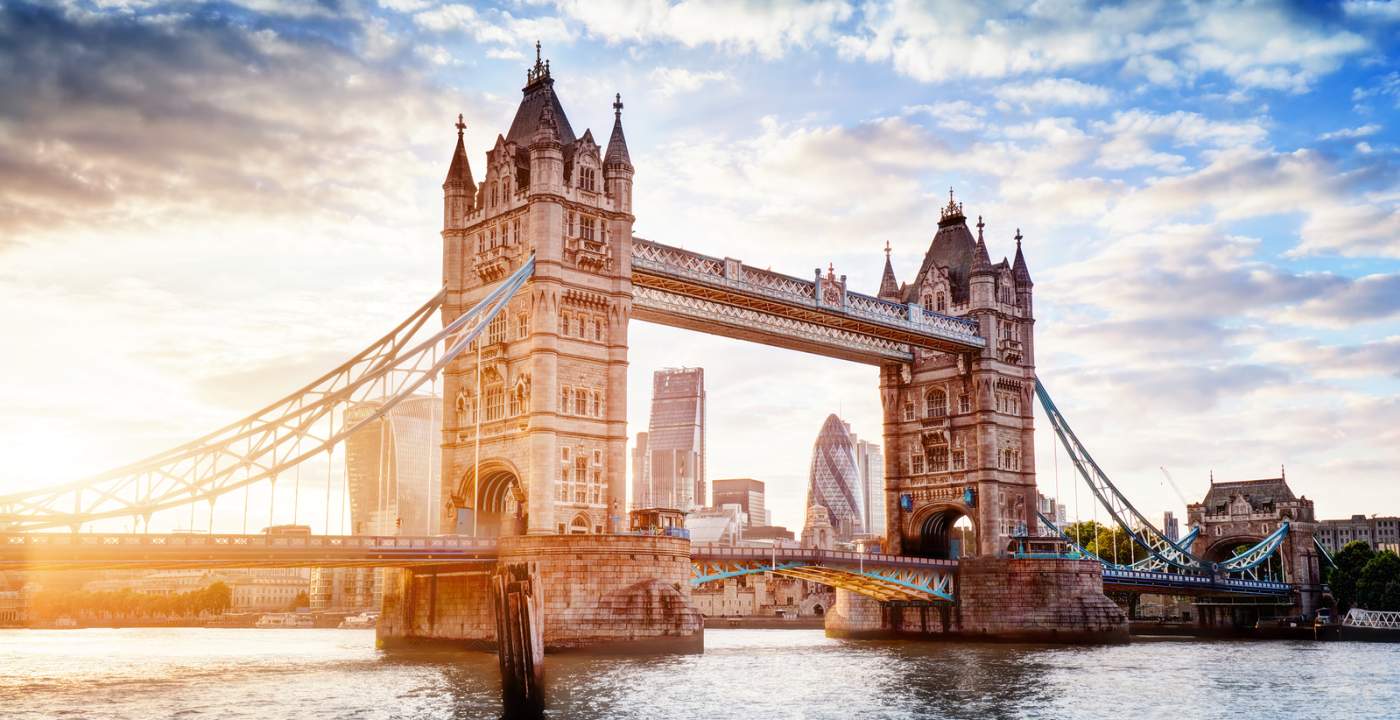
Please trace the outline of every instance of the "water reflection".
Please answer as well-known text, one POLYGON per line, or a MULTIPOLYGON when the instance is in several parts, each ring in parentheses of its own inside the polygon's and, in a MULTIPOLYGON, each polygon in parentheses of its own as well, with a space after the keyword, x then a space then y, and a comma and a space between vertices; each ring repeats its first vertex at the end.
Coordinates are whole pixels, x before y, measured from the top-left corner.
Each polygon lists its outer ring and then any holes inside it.
MULTIPOLYGON (((551 655, 546 663, 549 716, 556 718, 989 718, 1246 718, 1385 717, 1400 706, 1400 690, 1391 674, 1400 660, 1400 646, 1335 643, 1169 641, 1098 647, 1070 647, 830 640, 817 631, 710 630, 704 655, 633 658, 551 655)), ((0 703, 5 718, 97 717, 112 718, 208 717, 213 718, 493 718, 499 715, 499 675, 493 654, 441 650, 376 652, 369 631, 135 629, 131 630, 0 631, 0 703)))

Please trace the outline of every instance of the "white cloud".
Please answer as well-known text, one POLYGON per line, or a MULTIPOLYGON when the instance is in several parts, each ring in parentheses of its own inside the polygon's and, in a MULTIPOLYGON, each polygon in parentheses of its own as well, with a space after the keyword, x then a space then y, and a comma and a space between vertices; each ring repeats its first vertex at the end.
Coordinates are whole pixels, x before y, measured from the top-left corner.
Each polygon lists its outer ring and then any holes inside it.
POLYGON ((709 0, 655 1, 639 3, 628 0, 559 0, 558 5, 561 12, 585 26, 589 33, 610 43, 631 42, 676 42, 688 47, 710 45, 743 54, 756 54, 770 58, 779 57, 791 47, 804 47, 833 37, 833 26, 851 17, 852 7, 841 0, 815 0, 807 3, 794 0, 747 1, 709 0))
POLYGON ((421 28, 439 33, 454 32, 464 33, 481 43, 497 45, 508 48, 519 47, 535 41, 548 42, 572 42, 573 34, 565 23, 557 17, 517 17, 504 10, 489 10, 483 13, 466 4, 452 3, 413 14, 413 22, 421 28))
POLYGON ((1400 21, 1400 3, 1393 0, 1345 0, 1342 4, 1343 11, 1348 15, 1362 18, 1370 21, 1393 22, 1400 21))
POLYGON ((1022 105, 1023 109, 1033 105, 1096 106, 1105 104, 1111 99, 1111 92, 1106 88, 1066 78, 1044 78, 1031 83, 1017 84, 1007 84, 996 87, 992 92, 1000 101, 1022 105))
POLYGON ((1371 136, 1381 129, 1379 125, 1373 124, 1368 124, 1362 126, 1351 128, 1346 128, 1335 131, 1325 133, 1319 137, 1322 140, 1345 139, 1354 139, 1371 136))
POLYGON ((683 68, 659 67, 652 70, 649 74, 649 78, 659 94, 664 97, 695 92, 705 85, 726 81, 730 78, 726 73, 719 71, 694 71, 683 68))
POLYGON ((414 53, 425 61, 437 65, 447 65, 452 63, 454 59, 450 51, 441 46, 433 45, 419 45, 414 47, 414 53))
POLYGON ((394 10, 403 13, 412 13, 424 9, 433 5, 433 0, 378 0, 378 5, 383 8, 394 10))
POLYGON ((907 115, 924 114, 933 119, 938 126, 959 132, 971 132, 986 127, 985 118, 986 110, 982 107, 964 100, 950 101, 906 107, 903 112, 907 115))
POLYGON ((1113 169, 1124 169, 1144 166, 1174 172, 1186 169, 1186 158, 1154 149, 1154 142, 1166 142, 1170 148, 1205 146, 1227 148, 1247 147, 1261 143, 1267 138, 1267 130, 1260 121, 1231 122, 1210 120, 1199 114, 1181 111, 1165 114, 1160 114, 1135 109, 1113 113, 1111 121, 1095 121, 1092 127, 1107 138, 1101 148, 1097 162, 1100 166, 1113 169))
POLYGON ((1242 86, 1300 91, 1307 88, 1319 76, 1337 67, 1344 58, 1367 49, 1366 40, 1355 33, 1321 27, 1311 18, 1294 16, 1287 8, 1238 4, 1183 5, 1175 3, 1140 3, 1111 7, 1073 1, 1008 7, 989 4, 896 2, 864 5, 858 30, 840 37, 837 44, 844 58, 891 63, 898 71, 923 82, 935 82, 964 77, 1000 78, 1117 63, 1155 83, 1175 85, 1207 72, 1220 72, 1242 86))
POLYGON ((1206 219, 1231 220, 1299 213, 1305 218, 1300 230, 1301 242, 1290 252, 1293 256, 1332 254, 1355 257, 1400 257, 1400 194, 1364 193, 1356 186, 1370 175, 1363 171, 1343 171, 1319 151, 1304 149, 1286 153, 1246 148, 1215 151, 1206 166, 1184 175, 1150 180, 1146 185, 1128 192, 1103 219, 1104 226, 1121 231, 1135 231, 1175 219, 1206 219))

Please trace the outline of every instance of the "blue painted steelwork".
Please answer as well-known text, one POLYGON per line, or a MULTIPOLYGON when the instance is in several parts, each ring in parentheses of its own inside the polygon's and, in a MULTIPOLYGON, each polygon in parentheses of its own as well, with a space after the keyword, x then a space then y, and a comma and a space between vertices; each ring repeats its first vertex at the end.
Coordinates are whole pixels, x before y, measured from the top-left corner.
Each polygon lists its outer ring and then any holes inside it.
POLYGON ((850 590, 883 600, 954 601, 952 586, 957 562, 914 557, 809 548, 720 547, 701 545, 692 547, 692 586, 717 580, 767 572, 850 590))
POLYGON ((1326 547, 1321 544, 1320 539, 1319 541, 1315 534, 1313 540, 1316 547, 1331 567, 1336 568, 1337 566, 1334 559, 1326 547))
POLYGON ((1210 570, 1209 563, 1178 547, 1147 520, 1111 481, 1093 459, 1074 433, 1038 378, 1035 385, 1036 394, 1062 444, 1097 500, 1105 507, 1115 522, 1141 547, 1165 563, 1189 571, 1201 572, 1210 570))
POLYGON ((1293 587, 1290 583, 1272 581, 1226 578, 1178 573, 1146 572, 1104 567, 1103 578, 1105 585, 1133 588, 1160 588, 1181 591, 1280 596, 1291 594, 1293 587))
MULTIPOLYGON (((1153 556, 1149 556, 1132 564, 1130 567, 1135 570, 1150 571, 1160 571, 1168 566, 1157 558, 1153 556)), ((1190 532, 1185 536, 1173 543, 1179 550, 1188 550, 1200 533, 1200 527, 1192 527, 1190 532)))
MULTIPOLYGON (((1111 481, 1093 459, 1074 433, 1038 378, 1035 387, 1036 393, 1059 439, 1096 498, 1107 510, 1115 522, 1162 567, 1173 567, 1189 573, 1246 572, 1258 567, 1277 551, 1288 531, 1287 523, 1255 546, 1221 563, 1212 563, 1196 556, 1189 551, 1187 542, 1170 540, 1146 519, 1111 481)), ((1099 558, 1107 566, 1121 567, 1099 558)))
POLYGON ((731 570, 713 572, 704 575, 692 576, 690 583, 696 586, 709 582, 747 575, 769 572, 774 572, 804 567, 805 563, 795 562, 789 562, 775 565, 734 565, 731 570))
POLYGON ((1250 571, 1260 566, 1275 554, 1290 532, 1290 524, 1286 520, 1272 533, 1254 546, 1219 564, 1220 569, 1233 573, 1241 573, 1250 571))

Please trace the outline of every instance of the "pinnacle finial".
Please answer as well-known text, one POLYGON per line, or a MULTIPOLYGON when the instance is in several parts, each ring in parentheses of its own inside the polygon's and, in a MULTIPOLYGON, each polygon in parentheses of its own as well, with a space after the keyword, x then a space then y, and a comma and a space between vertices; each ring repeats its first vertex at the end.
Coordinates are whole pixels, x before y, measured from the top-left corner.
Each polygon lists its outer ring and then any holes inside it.
POLYGON ((462 113, 459 113, 458 120, 455 126, 458 130, 459 138, 461 138, 466 127, 462 113))
POLYGON ((1017 244, 1018 248, 1020 247, 1023 236, 1018 226, 1014 238, 1017 244))
POLYGON ((979 215, 976 225, 978 229, 978 236, 979 240, 983 239, 983 230, 985 226, 983 219, 981 215, 979 215))
POLYGON ((885 244, 884 252, 889 259, 891 252, 891 246, 889 241, 887 240, 885 244))
POLYGON ((537 55, 537 65, 541 62, 541 43, 538 39, 535 44, 537 55))
POLYGON ((615 101, 612 106, 615 111, 615 118, 620 119, 620 114, 624 106, 620 98, 620 93, 615 93, 615 101))

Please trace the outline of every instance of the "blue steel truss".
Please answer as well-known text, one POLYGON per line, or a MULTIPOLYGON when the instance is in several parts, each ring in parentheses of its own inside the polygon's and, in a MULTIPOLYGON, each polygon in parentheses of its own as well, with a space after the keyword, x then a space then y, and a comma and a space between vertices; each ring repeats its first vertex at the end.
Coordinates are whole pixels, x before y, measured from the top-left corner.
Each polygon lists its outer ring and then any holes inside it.
POLYGON ((784 549, 776 551, 753 548, 724 548, 718 551, 701 546, 693 551, 691 585, 695 586, 741 576, 765 573, 805 580, 847 590, 885 601, 953 602, 954 563, 926 561, 920 559, 836 551, 784 549))
POLYGON ((1176 545, 1149 522, 1111 481, 1093 459, 1074 433, 1041 382, 1036 379, 1035 391, 1059 439, 1097 500, 1106 508, 1112 518, 1130 537, 1136 544, 1167 565, 1189 571, 1200 572, 1210 570, 1210 564, 1176 545))
POLYGON ((1290 523, 1284 522, 1271 534, 1252 547, 1220 563, 1209 562, 1192 554, 1188 548, 1199 532, 1198 527, 1180 541, 1173 542, 1151 524, 1113 483, 1092 458, 1072 430, 1041 382, 1036 379, 1035 391, 1059 439, 1097 500, 1106 508, 1115 522, 1137 544, 1149 553, 1149 557, 1130 566, 1124 566, 1104 560, 1082 547, 1042 515, 1040 519, 1064 538, 1082 555, 1096 559, 1107 567, 1119 570, 1165 571, 1173 569, 1190 573, 1226 573, 1249 576, 1278 551, 1290 531, 1290 523))
POLYGON ((387 413, 436 376, 478 337, 534 272, 534 255, 473 307, 424 340, 428 320, 442 307, 446 291, 442 291, 394 330, 329 373, 252 415, 183 445, 95 477, 53 487, 0 496, 0 527, 9 530, 39 530, 66 526, 75 530, 92 521, 115 518, 149 519, 152 513, 202 502, 213 503, 226 493, 263 481, 275 481, 280 474, 329 450, 387 413), (375 411, 352 424, 334 422, 349 406, 367 399, 379 401, 375 411))

